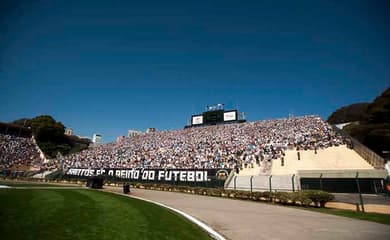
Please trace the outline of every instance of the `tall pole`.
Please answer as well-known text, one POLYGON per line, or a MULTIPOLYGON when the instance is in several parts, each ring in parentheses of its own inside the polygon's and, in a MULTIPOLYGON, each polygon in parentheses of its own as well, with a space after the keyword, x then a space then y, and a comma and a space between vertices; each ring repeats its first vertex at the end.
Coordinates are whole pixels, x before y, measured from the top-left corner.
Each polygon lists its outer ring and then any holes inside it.
POLYGON ((251 176, 250 179, 250 191, 252 194, 253 190, 253 176, 251 176))
POLYGON ((293 174, 292 177, 292 191, 295 192, 295 186, 294 182, 295 174, 293 174))
POLYGON ((358 178, 359 177, 359 173, 357 171, 356 176, 356 180, 357 188, 359 195, 360 203, 363 214, 365 212, 363 198, 361 193, 360 186, 358 178))

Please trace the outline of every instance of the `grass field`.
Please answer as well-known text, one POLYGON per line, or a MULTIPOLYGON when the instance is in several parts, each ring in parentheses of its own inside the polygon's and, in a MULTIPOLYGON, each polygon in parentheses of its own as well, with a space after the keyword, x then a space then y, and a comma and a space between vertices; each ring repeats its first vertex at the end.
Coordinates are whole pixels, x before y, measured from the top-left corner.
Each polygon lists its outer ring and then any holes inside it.
POLYGON ((131 239, 210 239, 206 233, 179 215, 161 207, 143 201, 109 193, 90 190, 76 189, 0 189, 0 233, 1 239, 38 239, 42 240, 65 239, 108 239, 112 240, 131 239))
POLYGON ((41 182, 32 182, 14 181, 0 181, 0 185, 4 185, 12 187, 73 187, 78 185, 71 186, 73 185, 64 185, 56 184, 41 182))

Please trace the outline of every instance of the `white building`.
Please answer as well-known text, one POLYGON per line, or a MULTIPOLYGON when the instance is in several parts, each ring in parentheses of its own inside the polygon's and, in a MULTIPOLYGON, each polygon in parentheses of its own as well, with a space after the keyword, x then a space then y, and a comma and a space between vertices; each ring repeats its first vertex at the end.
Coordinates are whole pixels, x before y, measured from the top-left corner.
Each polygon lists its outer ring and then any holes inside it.
POLYGON ((96 144, 94 145, 101 144, 102 140, 102 135, 100 134, 94 133, 92 139, 92 143, 96 144))
POLYGON ((137 136, 138 135, 142 135, 143 133, 143 132, 135 130, 130 130, 132 129, 128 130, 128 132, 127 136, 130 137, 137 136))
POLYGON ((156 132, 156 128, 147 128, 146 131, 146 133, 149 133, 156 132))
POLYGON ((64 135, 65 133, 65 135, 72 136, 73 134, 73 129, 69 128, 66 128, 65 131, 64 135))

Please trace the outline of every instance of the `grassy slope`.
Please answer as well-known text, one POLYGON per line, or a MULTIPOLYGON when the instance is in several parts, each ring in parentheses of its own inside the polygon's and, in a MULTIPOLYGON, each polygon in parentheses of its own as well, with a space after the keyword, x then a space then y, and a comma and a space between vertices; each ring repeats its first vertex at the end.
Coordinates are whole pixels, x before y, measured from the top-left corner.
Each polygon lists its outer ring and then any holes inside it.
POLYGON ((312 211, 315 211, 323 213, 352 218, 363 220, 365 220, 390 225, 390 214, 370 213, 365 213, 348 210, 336 209, 331 209, 327 208, 321 209, 313 208, 312 211))
POLYGON ((90 190, 48 189, 37 190, 13 189, 0 189, 0 231, 2 239, 59 239, 108 239, 112 240, 133 239, 210 239, 206 234, 186 220, 167 210, 155 205, 138 200, 112 194, 90 190))

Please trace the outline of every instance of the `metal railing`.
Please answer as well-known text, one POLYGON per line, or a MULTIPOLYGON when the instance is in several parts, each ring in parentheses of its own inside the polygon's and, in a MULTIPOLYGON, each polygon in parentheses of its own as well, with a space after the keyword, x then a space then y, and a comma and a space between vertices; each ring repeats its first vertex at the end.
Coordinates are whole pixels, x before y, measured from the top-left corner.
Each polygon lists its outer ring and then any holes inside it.
POLYGON ((385 159, 380 156, 367 147, 351 136, 346 132, 334 126, 332 126, 334 130, 335 131, 344 137, 351 140, 352 148, 354 150, 364 159, 371 165, 375 168, 378 169, 383 169, 384 167, 385 159))
POLYGON ((357 140, 353 138, 351 138, 352 143, 353 145, 353 149, 363 158, 375 168, 378 169, 382 169, 384 168, 384 164, 385 162, 383 158, 377 154, 361 143, 357 140))
POLYGON ((269 175, 247 176, 239 176, 235 175, 230 182, 226 184, 225 189, 237 190, 241 190, 253 192, 270 191, 296 191, 300 189, 299 183, 296 175, 295 174, 291 175, 269 175))

